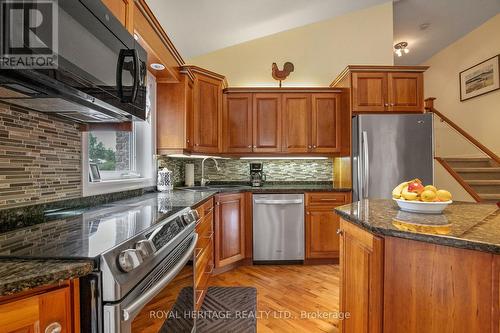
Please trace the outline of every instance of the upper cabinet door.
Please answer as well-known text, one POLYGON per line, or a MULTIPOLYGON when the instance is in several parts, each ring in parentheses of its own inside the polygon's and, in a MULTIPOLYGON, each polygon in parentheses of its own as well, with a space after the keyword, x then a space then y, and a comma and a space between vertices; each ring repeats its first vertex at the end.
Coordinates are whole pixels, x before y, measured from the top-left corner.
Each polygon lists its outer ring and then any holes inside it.
POLYGON ((311 130, 311 94, 283 94, 282 105, 282 112, 283 152, 297 153, 308 152, 312 148, 311 143, 311 130))
POLYGON ((423 73, 406 73, 394 72, 392 73, 388 73, 388 94, 389 110, 397 112, 423 112, 424 108, 423 101, 424 101, 423 88, 423 73))
POLYGON ((225 99, 223 117, 223 140, 224 152, 233 153, 239 153, 252 152, 252 93, 239 93, 235 94, 224 94, 225 99))
POLYGON ((122 24, 122 25, 126 27, 129 32, 133 33, 134 28, 133 27, 133 18, 134 0, 102 0, 103 2, 114 15, 122 24))
POLYGON ((281 152, 281 94, 263 93, 256 93, 253 98, 253 152, 281 152))
POLYGON ((216 153, 220 151, 219 145, 220 123, 222 91, 221 86, 219 81, 214 79, 208 78, 201 75, 197 78, 195 85, 194 112, 194 145, 193 149, 195 152, 212 153, 216 153))
POLYGON ((340 142, 341 135, 340 122, 341 124, 340 115, 341 112, 340 107, 340 94, 334 93, 327 93, 323 94, 312 94, 312 151, 318 153, 331 153, 340 152, 341 147, 340 142))
POLYGON ((386 111, 388 105, 387 90, 387 73, 358 72, 354 72, 352 75, 352 112, 381 112, 386 111))

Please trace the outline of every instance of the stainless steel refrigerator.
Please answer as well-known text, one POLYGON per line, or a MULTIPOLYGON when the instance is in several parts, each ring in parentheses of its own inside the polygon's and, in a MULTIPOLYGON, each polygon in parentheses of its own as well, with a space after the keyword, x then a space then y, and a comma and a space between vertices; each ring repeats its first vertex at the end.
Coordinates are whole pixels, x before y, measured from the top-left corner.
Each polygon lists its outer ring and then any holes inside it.
POLYGON ((353 118, 352 142, 353 166, 353 201, 357 201, 363 198, 391 198, 392 189, 403 181, 418 178, 425 184, 433 184, 433 121, 432 114, 393 115, 358 115, 353 118))

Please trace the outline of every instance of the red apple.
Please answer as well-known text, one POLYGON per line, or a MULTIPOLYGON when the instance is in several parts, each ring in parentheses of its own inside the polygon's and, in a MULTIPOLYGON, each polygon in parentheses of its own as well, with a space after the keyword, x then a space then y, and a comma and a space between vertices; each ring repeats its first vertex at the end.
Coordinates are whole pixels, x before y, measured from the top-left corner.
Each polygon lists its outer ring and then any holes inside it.
POLYGON ((408 192, 421 193, 424 189, 424 187, 420 182, 414 181, 408 185, 408 192))

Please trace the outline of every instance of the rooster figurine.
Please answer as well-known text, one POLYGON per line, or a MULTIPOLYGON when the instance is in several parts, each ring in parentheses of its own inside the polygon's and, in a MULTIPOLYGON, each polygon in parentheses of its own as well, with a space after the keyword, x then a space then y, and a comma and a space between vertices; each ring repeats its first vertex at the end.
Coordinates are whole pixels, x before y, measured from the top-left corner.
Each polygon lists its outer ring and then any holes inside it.
POLYGON ((272 76, 275 80, 279 80, 279 87, 281 87, 281 83, 283 79, 284 80, 288 77, 290 73, 294 71, 294 65, 290 62, 285 62, 284 67, 283 65, 283 70, 279 70, 279 69, 276 63, 272 63, 272 76))

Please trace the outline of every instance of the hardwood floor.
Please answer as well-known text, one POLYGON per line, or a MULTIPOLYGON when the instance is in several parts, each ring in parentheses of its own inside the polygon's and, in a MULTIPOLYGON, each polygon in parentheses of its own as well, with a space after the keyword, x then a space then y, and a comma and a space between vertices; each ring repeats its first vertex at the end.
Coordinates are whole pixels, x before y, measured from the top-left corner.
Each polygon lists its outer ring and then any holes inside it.
MULTIPOLYGON (((303 333, 338 333, 339 321, 333 317, 339 309, 339 265, 334 265, 258 265, 254 266, 243 266, 211 278, 210 286, 245 286, 257 288, 258 333, 303 333), (302 312, 317 316, 315 318, 301 318, 302 312), (318 315, 326 315, 326 318, 317 318, 318 315)), ((157 333, 163 323, 164 318, 151 318, 150 311, 163 311, 170 308, 175 299, 178 292, 184 287, 189 285, 189 280, 193 278, 190 271, 187 267, 176 278, 177 283, 172 284, 155 297, 141 312, 132 323, 132 332, 151 333, 157 333)))
POLYGON ((257 288, 258 333, 264 333, 271 332, 275 333, 304 332, 312 333, 321 332, 335 333, 339 332, 339 321, 335 316, 339 308, 339 265, 331 265, 306 266, 298 265, 279 265, 274 266, 258 265, 254 266, 244 266, 211 278, 210 286, 251 286, 257 288), (314 318, 301 318, 304 312, 316 317, 314 318), (317 318, 322 314, 327 318, 317 318))

